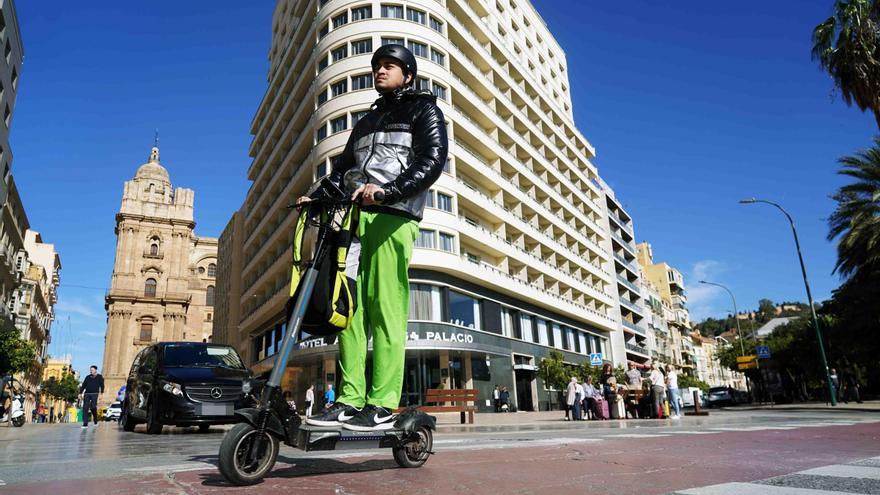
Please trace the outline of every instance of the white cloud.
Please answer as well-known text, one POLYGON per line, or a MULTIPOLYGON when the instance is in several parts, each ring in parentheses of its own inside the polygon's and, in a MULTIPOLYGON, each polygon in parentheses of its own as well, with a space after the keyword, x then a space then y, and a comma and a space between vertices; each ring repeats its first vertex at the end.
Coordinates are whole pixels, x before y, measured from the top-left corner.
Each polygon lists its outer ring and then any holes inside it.
POLYGON ((105 315, 103 311, 100 311, 94 308, 94 305, 81 302, 80 300, 69 300, 71 301, 66 300, 59 300, 55 306, 56 312, 63 312, 80 315, 89 318, 100 319, 104 319, 105 315))
POLYGON ((719 297, 725 292, 721 287, 699 283, 700 280, 715 281, 719 275, 725 271, 724 263, 714 260, 702 260, 693 264, 689 274, 685 279, 687 284, 686 291, 691 321, 699 322, 709 316, 716 316, 720 313, 726 312, 727 307, 718 305, 719 297))

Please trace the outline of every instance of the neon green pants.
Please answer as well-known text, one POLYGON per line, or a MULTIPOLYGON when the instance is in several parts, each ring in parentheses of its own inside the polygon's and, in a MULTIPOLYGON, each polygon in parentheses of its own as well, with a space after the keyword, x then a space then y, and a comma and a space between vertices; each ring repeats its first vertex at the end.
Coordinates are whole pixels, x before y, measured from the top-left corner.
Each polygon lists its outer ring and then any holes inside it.
POLYGON ((339 336, 341 386, 338 401, 359 408, 367 404, 393 409, 398 407, 402 390, 409 303, 408 269, 414 243, 419 230, 417 221, 383 213, 361 212, 358 230, 361 246, 360 263, 357 278, 357 308, 350 325, 339 336), (372 333, 373 354, 371 389, 367 392, 365 372, 368 341, 372 333))

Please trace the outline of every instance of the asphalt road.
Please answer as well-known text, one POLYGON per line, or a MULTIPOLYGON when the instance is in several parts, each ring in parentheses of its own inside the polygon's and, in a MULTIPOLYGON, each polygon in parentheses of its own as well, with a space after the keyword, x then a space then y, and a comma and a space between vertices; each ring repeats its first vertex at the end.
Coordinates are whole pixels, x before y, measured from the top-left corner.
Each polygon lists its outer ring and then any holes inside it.
MULTIPOLYGON (((435 437, 435 454, 422 469, 398 469, 387 450, 307 453, 283 446, 274 470, 257 489, 264 493, 402 493, 558 493, 659 494, 678 492, 698 495, 767 493, 771 494, 880 493, 880 461, 871 458, 880 456, 880 414, 848 412, 760 411, 714 412, 708 417, 688 417, 681 420, 644 420, 585 422, 544 421, 523 425, 485 426, 442 425, 435 437)), ((22 428, 0 427, 0 494, 89 494, 139 493, 162 494, 240 493, 249 489, 227 486, 215 468, 216 455, 225 430, 218 426, 207 433, 166 427, 162 435, 148 436, 141 431, 126 433, 110 422, 85 430, 76 425, 26 425, 22 428)))

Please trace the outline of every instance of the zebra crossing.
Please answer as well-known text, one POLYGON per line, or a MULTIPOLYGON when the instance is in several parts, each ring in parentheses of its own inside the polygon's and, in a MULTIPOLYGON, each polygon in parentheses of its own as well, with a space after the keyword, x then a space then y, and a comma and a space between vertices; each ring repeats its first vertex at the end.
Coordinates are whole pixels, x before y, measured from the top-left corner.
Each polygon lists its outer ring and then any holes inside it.
POLYGON ((829 495, 876 494, 880 493, 880 456, 842 464, 830 465, 747 483, 739 482, 719 484, 677 491, 670 495, 829 495))
POLYGON ((880 422, 880 420, 870 419, 833 419, 835 420, 819 421, 787 422, 778 424, 751 425, 747 424, 709 427, 703 429, 679 430, 663 428, 653 432, 642 429, 637 433, 633 432, 604 434, 599 436, 605 439, 623 438, 638 439, 645 439, 666 437, 678 435, 708 435, 729 432, 747 432, 770 431, 776 430, 781 431, 803 428, 812 428, 836 426, 851 426, 857 424, 880 422))

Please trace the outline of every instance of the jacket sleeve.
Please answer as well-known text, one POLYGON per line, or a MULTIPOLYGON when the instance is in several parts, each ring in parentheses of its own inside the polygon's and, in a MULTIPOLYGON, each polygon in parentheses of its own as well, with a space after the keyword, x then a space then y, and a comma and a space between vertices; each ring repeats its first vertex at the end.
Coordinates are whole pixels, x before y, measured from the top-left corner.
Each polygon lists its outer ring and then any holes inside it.
POLYGON ((412 197, 429 188, 440 176, 447 159, 448 149, 448 140, 443 113, 436 104, 431 103, 424 108, 414 123, 412 130, 413 134, 413 148, 414 158, 411 164, 398 177, 382 186, 386 193, 384 204, 393 204, 412 197))

